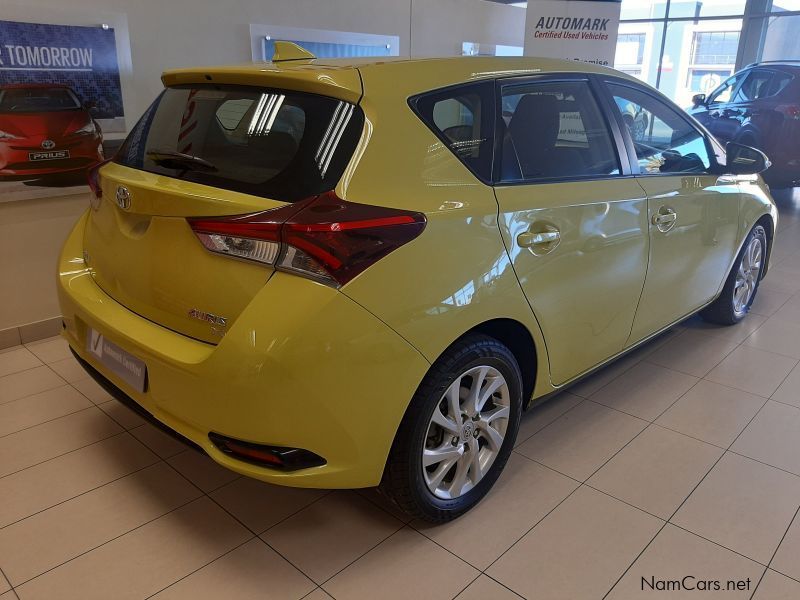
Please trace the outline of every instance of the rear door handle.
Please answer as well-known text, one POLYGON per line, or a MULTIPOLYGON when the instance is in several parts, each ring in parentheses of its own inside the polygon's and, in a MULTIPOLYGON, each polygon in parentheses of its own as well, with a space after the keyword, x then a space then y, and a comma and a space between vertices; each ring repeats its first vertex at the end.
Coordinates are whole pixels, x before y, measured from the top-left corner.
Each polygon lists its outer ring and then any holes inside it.
POLYGON ((561 238, 559 231, 547 231, 538 233, 528 232, 520 233, 517 239, 519 246, 527 248, 538 246, 542 246, 559 242, 561 238))
POLYGON ((656 226, 659 231, 664 232, 668 232, 674 227, 677 220, 677 214, 673 209, 662 207, 657 214, 653 215, 652 220, 653 225, 656 226))

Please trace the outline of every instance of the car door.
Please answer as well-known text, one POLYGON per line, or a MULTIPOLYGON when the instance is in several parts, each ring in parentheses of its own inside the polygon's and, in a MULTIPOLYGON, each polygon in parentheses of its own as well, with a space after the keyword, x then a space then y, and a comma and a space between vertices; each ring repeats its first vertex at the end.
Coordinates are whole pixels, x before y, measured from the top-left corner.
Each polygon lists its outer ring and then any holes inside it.
POLYGON ((495 177, 501 232, 521 286, 544 333, 553 384, 561 384, 620 352, 628 338, 645 277, 648 252, 646 196, 631 175, 619 128, 611 116, 611 108, 598 102, 593 83, 586 77, 550 76, 522 80, 514 79, 500 82, 495 177))
POLYGON ((677 107, 643 87, 628 81, 607 81, 608 89, 616 105, 622 102, 631 102, 649 116, 645 130, 624 131, 636 179, 647 194, 650 247, 648 273, 628 344, 633 344, 700 308, 715 298, 722 286, 735 255, 739 217, 740 191, 735 178, 716 176, 712 142, 677 107))
POLYGON ((763 98, 768 96, 774 74, 771 70, 756 68, 751 70, 736 91, 730 103, 723 109, 719 119, 721 133, 717 137, 723 141, 740 140, 749 144, 757 144, 761 136, 758 123, 761 117, 759 106, 763 98))
POLYGON ((734 74, 709 95, 704 104, 692 110, 691 114, 701 123, 716 137, 724 142, 731 141, 735 135, 739 124, 729 117, 731 104, 735 95, 739 90, 743 81, 750 72, 749 70, 734 74))

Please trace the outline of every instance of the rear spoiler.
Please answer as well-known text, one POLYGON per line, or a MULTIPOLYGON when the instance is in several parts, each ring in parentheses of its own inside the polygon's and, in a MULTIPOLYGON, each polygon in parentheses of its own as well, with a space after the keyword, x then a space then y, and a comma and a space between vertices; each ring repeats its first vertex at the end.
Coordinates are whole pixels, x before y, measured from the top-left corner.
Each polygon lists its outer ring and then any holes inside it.
POLYGON ((209 67, 169 70, 163 73, 161 79, 166 87, 191 84, 218 84, 237 85, 290 90, 318 94, 357 104, 363 93, 361 78, 356 67, 316 64, 311 59, 287 53, 291 58, 279 58, 279 62, 254 63, 240 66, 209 67))

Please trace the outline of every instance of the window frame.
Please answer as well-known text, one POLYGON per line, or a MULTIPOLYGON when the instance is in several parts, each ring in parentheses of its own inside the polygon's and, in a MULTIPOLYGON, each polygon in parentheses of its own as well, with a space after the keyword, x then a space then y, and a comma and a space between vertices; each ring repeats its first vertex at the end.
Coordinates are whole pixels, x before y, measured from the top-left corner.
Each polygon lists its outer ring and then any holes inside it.
MULTIPOLYGON (((706 175, 720 175, 723 170, 709 132, 699 123, 664 95, 660 97, 658 92, 654 93, 649 89, 632 81, 612 76, 603 76, 602 80, 604 93, 609 101, 614 103, 615 111, 613 115, 619 126, 624 126, 621 113, 616 105, 610 85, 626 87, 645 95, 662 104, 697 132, 703 139, 709 159, 709 166, 706 175)), ((648 177, 701 176, 705 174, 693 172, 645 173, 641 171, 638 157, 633 140, 626 128, 623 127, 623 136, 632 172, 635 177, 648 177)), ((718 150, 724 154, 724 149, 720 146, 718 150)))
POLYGON ((495 79, 495 112, 493 166, 492 172, 493 186, 500 187, 575 182, 585 182, 623 178, 634 175, 631 167, 629 154, 618 122, 614 115, 609 116, 608 98, 599 87, 599 83, 593 74, 564 72, 566 73, 550 73, 532 76, 528 75, 495 79), (581 82, 586 83, 610 135, 612 148, 621 171, 617 174, 591 175, 574 175, 555 177, 520 178, 516 180, 504 181, 500 178, 503 140, 496 133, 501 130, 503 92, 505 89, 535 84, 554 83, 561 82, 570 83, 581 82))

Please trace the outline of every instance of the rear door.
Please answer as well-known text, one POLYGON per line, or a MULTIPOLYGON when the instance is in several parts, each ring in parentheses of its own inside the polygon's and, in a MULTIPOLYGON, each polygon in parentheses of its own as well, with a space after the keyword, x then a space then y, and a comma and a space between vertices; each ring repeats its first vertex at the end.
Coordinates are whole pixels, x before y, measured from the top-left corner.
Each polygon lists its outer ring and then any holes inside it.
MULTIPOLYGON (((186 84, 169 87, 142 117, 112 162, 100 170, 101 201, 93 204, 85 234, 86 257, 96 282, 106 293, 132 311, 170 329, 215 344, 269 278, 273 268, 262 262, 239 260, 209 252, 191 228, 186 218, 245 214, 285 207, 334 187, 352 154, 364 124, 359 108, 343 100, 302 92, 231 85, 186 84)), ((206 243, 226 244, 225 236, 207 236, 206 243)), ((231 256, 239 256, 246 248, 229 248, 231 256)))
MULTIPOLYGON (((629 342, 633 344, 701 307, 713 299, 720 289, 735 256, 739 219, 740 191, 735 179, 712 174, 712 143, 680 110, 645 88, 629 81, 611 80, 607 85, 615 104, 632 103, 648 117, 646 129, 624 130, 637 180, 646 193, 650 238, 649 264, 646 281, 629 342)), ((623 115, 618 113, 621 123, 623 115)))
POLYGON ((628 173, 627 157, 620 153, 620 132, 616 123, 605 118, 611 108, 599 102, 588 77, 556 76, 501 82, 498 101, 502 109, 497 128, 496 196, 499 204, 501 232, 522 288, 543 330, 547 346, 553 384, 561 384, 621 351, 629 335, 648 266, 647 205, 643 190, 628 173))

